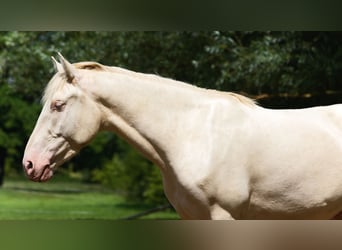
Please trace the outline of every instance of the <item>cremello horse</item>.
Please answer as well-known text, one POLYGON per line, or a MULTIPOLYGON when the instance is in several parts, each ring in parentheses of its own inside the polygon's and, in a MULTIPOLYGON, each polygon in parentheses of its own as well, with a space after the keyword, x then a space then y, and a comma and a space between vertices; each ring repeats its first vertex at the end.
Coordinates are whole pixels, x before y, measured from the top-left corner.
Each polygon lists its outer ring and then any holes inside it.
POLYGON ((235 94, 203 89, 180 82, 152 75, 138 73, 115 67, 108 67, 95 62, 83 62, 71 64, 59 54, 60 62, 54 61, 57 72, 48 84, 43 97, 43 108, 33 132, 27 144, 23 160, 23 167, 28 177, 34 181, 48 181, 58 166, 72 157, 83 147, 101 130, 110 130, 120 135, 160 168, 165 192, 169 200, 183 219, 330 219, 342 212, 342 106, 338 105, 297 110, 273 110, 262 108, 246 97, 235 94))

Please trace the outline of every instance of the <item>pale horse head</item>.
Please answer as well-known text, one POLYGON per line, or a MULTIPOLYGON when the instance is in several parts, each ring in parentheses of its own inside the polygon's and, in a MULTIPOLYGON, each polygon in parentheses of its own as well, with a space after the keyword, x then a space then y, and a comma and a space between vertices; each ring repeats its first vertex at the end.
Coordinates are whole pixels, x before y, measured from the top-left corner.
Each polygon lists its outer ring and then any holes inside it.
POLYGON ((80 84, 87 84, 88 80, 84 75, 82 70, 77 68, 66 60, 59 54, 60 63, 52 58, 57 72, 50 81, 46 88, 43 100, 43 107, 34 129, 27 143, 23 159, 23 167, 26 174, 32 181, 47 181, 52 177, 56 168, 79 152, 81 148, 87 144, 95 135, 100 128, 101 118, 101 113, 95 101, 82 88, 80 84))

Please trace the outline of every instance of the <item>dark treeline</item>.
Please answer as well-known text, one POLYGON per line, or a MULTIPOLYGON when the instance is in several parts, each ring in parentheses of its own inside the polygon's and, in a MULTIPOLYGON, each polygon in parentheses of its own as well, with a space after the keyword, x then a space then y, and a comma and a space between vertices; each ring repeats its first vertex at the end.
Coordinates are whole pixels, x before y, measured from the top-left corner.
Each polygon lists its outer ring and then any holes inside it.
MULTIPOLYGON (((279 108, 323 105, 342 102, 342 32, 220 32, 213 32, 0 32, 0 185, 4 174, 22 173, 21 162, 24 147, 40 111, 40 98, 44 87, 55 72, 50 57, 55 55, 59 50, 70 62, 85 61, 97 61, 103 64, 117 66, 146 73, 152 73, 186 82, 203 87, 236 92, 255 98, 263 106, 279 108)), ((128 200, 142 201, 155 204, 165 202, 159 173, 157 168, 147 161, 114 135, 107 133, 101 133, 90 146, 86 148, 69 163, 62 167, 66 173, 81 172, 84 181, 99 182, 111 187, 126 196, 128 200)))

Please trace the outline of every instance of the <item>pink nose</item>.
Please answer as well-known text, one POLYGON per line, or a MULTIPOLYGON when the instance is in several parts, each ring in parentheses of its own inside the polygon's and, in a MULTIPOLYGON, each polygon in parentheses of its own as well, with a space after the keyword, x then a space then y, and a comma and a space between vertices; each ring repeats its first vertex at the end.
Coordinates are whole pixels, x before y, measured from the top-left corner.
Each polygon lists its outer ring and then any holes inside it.
POLYGON ((42 163, 43 162, 35 162, 31 160, 24 160, 23 163, 23 168, 28 178, 32 180, 32 181, 36 181, 43 182, 49 180, 53 175, 53 171, 50 167, 50 164, 46 162, 42 163))
POLYGON ((23 163, 23 167, 25 171, 28 176, 32 175, 34 172, 33 164, 32 161, 27 161, 23 163))

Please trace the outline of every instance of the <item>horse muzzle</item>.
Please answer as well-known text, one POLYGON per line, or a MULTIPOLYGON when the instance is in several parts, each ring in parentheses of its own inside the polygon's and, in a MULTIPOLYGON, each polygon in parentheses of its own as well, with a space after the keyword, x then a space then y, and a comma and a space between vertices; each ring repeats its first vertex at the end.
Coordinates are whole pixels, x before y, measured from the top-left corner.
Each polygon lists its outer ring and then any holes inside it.
POLYGON ((23 163, 23 168, 26 175, 30 180, 37 182, 44 182, 49 180, 53 175, 53 170, 50 165, 50 164, 39 165, 35 165, 34 162, 33 162, 29 160, 24 160, 23 163))

